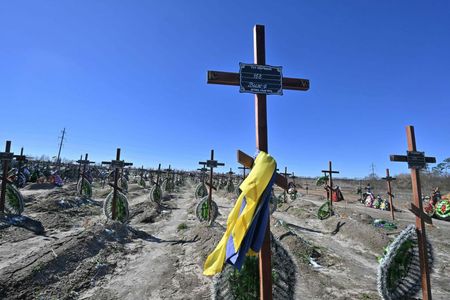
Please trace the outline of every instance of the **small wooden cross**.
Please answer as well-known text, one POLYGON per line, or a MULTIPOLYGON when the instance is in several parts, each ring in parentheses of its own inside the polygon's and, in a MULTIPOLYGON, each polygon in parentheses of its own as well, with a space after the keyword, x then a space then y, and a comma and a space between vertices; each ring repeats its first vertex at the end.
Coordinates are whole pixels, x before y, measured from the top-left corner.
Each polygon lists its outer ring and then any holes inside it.
MULTIPOLYGON (((14 155, 15 160, 18 162, 17 171, 18 169, 18 175, 20 174, 23 163, 25 163, 29 160, 27 158, 23 153, 23 146, 19 155, 14 155)), ((16 182, 18 182, 19 178, 17 175, 16 182)))
POLYGON ((7 183, 12 183, 8 178, 8 174, 9 164, 12 160, 14 157, 14 153, 10 152, 11 148, 11 141, 6 141, 5 152, 0 152, 0 160, 2 161, 3 167, 3 171, 1 188, 0 201, 0 214, 4 214, 5 203, 6 187, 7 183))
POLYGON ((143 177, 144 179, 144 172, 145 174, 144 170, 144 166, 142 165, 139 171, 139 175, 142 181, 143 177))
MULTIPOLYGON (((270 222, 267 227, 265 238, 259 256, 260 290, 260 299, 264 300, 268 300, 272 299, 272 284, 270 234, 270 222)), ((255 107, 256 143, 257 149, 268 153, 267 115, 266 94, 255 94, 255 107)), ((254 44, 254 64, 257 66, 262 66, 266 64, 265 43, 265 29, 263 25, 255 25, 253 30, 254 44)), ((219 84, 241 86, 241 73, 236 73, 213 71, 208 71, 208 78, 207 82, 213 84, 219 84)), ((305 91, 309 89, 309 80, 284 77, 282 77, 282 89, 305 91)), ((253 159, 242 152, 238 151, 238 161, 250 169, 253 164, 253 159)), ((281 184, 285 190, 287 186, 286 179, 280 175, 277 175, 276 180, 277 185, 281 184)), ((258 80, 255 76, 257 82, 258 80)))
POLYGON ((27 162, 28 161, 27 157, 23 154, 23 148, 22 146, 21 151, 19 155, 14 155, 15 160, 19 162, 18 166, 19 172, 22 165, 22 164, 27 162))
MULTIPOLYGON (((78 173, 77 171, 78 175, 77 182, 80 178, 81 174, 81 164, 82 163, 78 164, 78 173)), ((80 158, 78 161, 82 161, 82 157, 83 157, 81 153, 80 158)))
POLYGON ((424 152, 418 152, 416 148, 416 140, 413 126, 407 126, 406 128, 408 149, 406 156, 400 155, 391 155, 389 160, 399 162, 408 162, 408 168, 411 169, 411 177, 413 193, 413 202, 411 205, 410 211, 416 215, 416 226, 418 239, 421 277, 421 283, 423 300, 432 300, 430 278, 428 262, 427 240, 426 239, 425 222, 431 224, 432 224, 432 219, 423 212, 423 208, 421 196, 420 170, 426 167, 426 163, 435 163, 436 159, 433 157, 426 157, 424 152))
POLYGON ((387 184, 388 191, 387 193, 389 197, 389 202, 391 211, 392 219, 393 220, 395 220, 394 214, 394 210, 393 201, 394 195, 392 194, 391 183, 393 181, 397 179, 395 178, 390 176, 389 170, 387 167, 386 172, 386 177, 381 178, 384 180, 386 180, 387 184))
POLYGON ((240 167, 238 167, 238 169, 242 169, 243 171, 243 179, 247 178, 246 177, 246 171, 248 168, 244 166, 240 167))
POLYGON ((157 176, 156 183, 155 183, 158 187, 159 185, 160 174, 164 171, 161 171, 161 164, 159 164, 158 167, 157 172, 156 170, 157 176))
POLYGON ((116 216, 116 205, 117 191, 123 192, 122 191, 122 189, 118 186, 119 172, 121 169, 122 171, 125 166, 129 166, 133 165, 133 163, 129 163, 124 161, 125 160, 120 160, 121 149, 117 147, 116 155, 116 159, 109 162, 105 161, 102 161, 102 164, 106 164, 111 166, 111 168, 115 170, 114 173, 114 184, 109 184, 113 189, 112 210, 112 219, 115 220, 116 216))
POLYGON ((199 168, 196 170, 200 171, 200 178, 201 182, 203 182, 204 184, 207 170, 207 168, 205 168, 206 163, 205 163, 202 168, 199 168))
POLYGON ((228 180, 231 180, 232 179, 232 175, 235 173, 231 170, 233 169, 231 167, 229 172, 227 172, 228 176, 228 180))
POLYGON ((224 163, 220 163, 216 160, 214 160, 214 150, 211 150, 211 158, 205 162, 199 162, 200 165, 205 165, 210 168, 210 173, 209 184, 207 181, 206 184, 209 188, 208 201, 208 219, 211 223, 211 215, 212 209, 211 211, 212 199, 212 189, 216 190, 216 189, 213 185, 213 169, 219 167, 217 166, 222 166, 226 165, 224 163))
MULTIPOLYGON (((85 178, 85 174, 87 165, 89 165, 95 163, 95 162, 88 160, 88 155, 86 152, 84 161, 82 158, 76 162, 79 164, 79 174, 78 178, 85 178), (81 169, 81 165, 82 167, 82 172, 81 169)), ((81 195, 81 191, 80 189, 80 193, 81 195)))
POLYGON ((329 188, 329 192, 327 193, 327 197, 330 202, 330 207, 332 210, 332 199, 333 183, 332 174, 339 174, 339 171, 336 171, 332 170, 332 163, 333 162, 329 161, 329 168, 328 170, 324 170, 320 171, 323 172, 325 174, 329 174, 329 182, 328 184, 329 188))
MULTIPOLYGON (((287 179, 294 173, 288 173, 287 171, 287 167, 285 167, 285 170, 283 174, 287 181, 287 179)), ((283 190, 283 196, 285 202, 286 200, 286 194, 287 188, 283 190)))
POLYGON ((295 180, 295 179, 299 177, 295 176, 295 174, 293 171, 292 174, 291 173, 290 178, 292 178, 294 186, 296 185, 295 180))

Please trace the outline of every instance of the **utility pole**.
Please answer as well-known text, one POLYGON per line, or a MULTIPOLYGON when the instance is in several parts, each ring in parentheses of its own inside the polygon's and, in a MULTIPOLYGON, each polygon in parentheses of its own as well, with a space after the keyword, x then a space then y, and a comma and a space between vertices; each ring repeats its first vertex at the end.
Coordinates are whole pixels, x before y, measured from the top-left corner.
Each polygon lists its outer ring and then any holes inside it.
POLYGON ((369 177, 373 178, 374 180, 376 177, 375 170, 375 166, 373 162, 371 165, 371 173, 369 177))
POLYGON ((62 132, 62 136, 60 141, 58 154, 57 157, 57 168, 59 171, 60 165, 60 157, 61 149, 64 141, 65 131, 65 127, 62 132))

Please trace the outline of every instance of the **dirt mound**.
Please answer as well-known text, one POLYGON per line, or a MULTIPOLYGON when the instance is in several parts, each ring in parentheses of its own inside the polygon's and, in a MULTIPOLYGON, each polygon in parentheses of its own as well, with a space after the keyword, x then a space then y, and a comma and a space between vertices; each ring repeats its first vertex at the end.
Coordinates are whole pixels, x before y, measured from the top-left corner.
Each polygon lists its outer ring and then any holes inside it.
POLYGON ((78 292, 97 284, 107 274, 115 268, 117 262, 127 251, 123 244, 129 241, 132 235, 124 225, 114 223, 107 227, 97 224, 85 230, 81 230, 52 244, 50 248, 31 254, 27 259, 3 269, 0 281, 0 297, 7 299, 25 299, 42 298, 75 299, 78 292))

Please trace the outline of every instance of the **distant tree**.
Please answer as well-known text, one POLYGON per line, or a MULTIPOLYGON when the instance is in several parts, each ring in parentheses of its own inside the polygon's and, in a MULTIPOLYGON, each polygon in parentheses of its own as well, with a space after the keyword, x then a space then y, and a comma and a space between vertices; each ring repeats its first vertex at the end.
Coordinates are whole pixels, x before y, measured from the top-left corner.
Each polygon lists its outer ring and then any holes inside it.
POLYGON ((450 167, 450 158, 447 158, 442 161, 443 162, 438 163, 435 167, 432 168, 432 172, 437 175, 448 175, 450 167))
POLYGON ((50 157, 47 155, 41 155, 39 159, 41 161, 50 161, 50 157))

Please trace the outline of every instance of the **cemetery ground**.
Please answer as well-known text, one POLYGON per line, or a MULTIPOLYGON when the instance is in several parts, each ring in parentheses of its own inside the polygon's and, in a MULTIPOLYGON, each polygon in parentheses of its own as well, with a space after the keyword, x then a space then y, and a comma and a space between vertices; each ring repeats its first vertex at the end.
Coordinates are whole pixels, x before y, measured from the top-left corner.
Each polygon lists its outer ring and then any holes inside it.
MULTIPOLYGON (((195 184, 188 180, 172 194, 165 194, 160 205, 149 200, 149 189, 132 183, 129 188, 130 221, 125 225, 108 221, 103 213, 103 201, 110 190, 109 186, 102 189, 96 182, 92 200, 83 200, 76 195, 75 182, 56 189, 45 184, 31 184, 21 190, 26 204, 20 226, 9 226, 0 220, 0 299, 210 299, 225 294, 219 282, 221 275, 211 278, 202 275, 204 260, 217 244, 225 229, 226 219, 237 197, 220 189, 212 195, 219 208, 219 216, 211 226, 198 221, 194 211, 198 202, 194 196, 195 184)), ((317 210, 325 201, 325 191, 310 179, 308 196, 305 189, 299 189, 299 197, 280 204, 271 219, 271 230, 275 240, 288 254, 285 261, 279 261, 279 256, 273 254, 273 264, 288 271, 286 278, 273 277, 274 289, 286 283, 293 292, 288 296, 293 299, 379 299, 376 283, 378 256, 382 256, 384 247, 408 224, 413 224, 415 217, 407 208, 410 202, 410 187, 400 185, 394 186, 397 230, 373 227, 373 220, 379 218, 390 221, 390 212, 365 207, 357 201, 356 189, 359 183, 355 181, 341 181, 337 178, 336 184, 340 185, 346 200, 333 204, 335 214, 326 220, 318 220, 317 210)), ((434 269, 431 280, 434 299, 447 299, 450 294, 450 223, 433 219, 433 226, 427 226, 427 234, 434 248, 434 269)), ((274 292, 274 299, 286 299, 285 295, 274 292)), ((375 193, 385 194, 385 188, 381 187, 375 193)), ((283 192, 276 189, 276 196, 283 192)))

